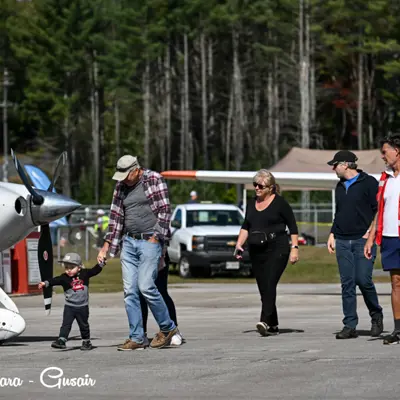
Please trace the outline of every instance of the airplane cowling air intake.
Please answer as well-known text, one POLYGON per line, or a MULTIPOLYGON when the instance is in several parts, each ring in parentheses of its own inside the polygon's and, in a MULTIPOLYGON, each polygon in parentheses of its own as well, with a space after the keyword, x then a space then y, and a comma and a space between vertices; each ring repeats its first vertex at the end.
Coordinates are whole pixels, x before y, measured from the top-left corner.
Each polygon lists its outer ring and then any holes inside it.
POLYGON ((24 216, 29 208, 27 201, 21 196, 17 198, 15 202, 15 210, 19 215, 24 216))
POLYGON ((71 213, 77 209, 81 206, 81 204, 63 195, 52 192, 41 190, 35 190, 44 200, 41 205, 37 205, 32 202, 31 206, 31 210, 32 220, 36 225, 40 225, 47 224, 71 213))

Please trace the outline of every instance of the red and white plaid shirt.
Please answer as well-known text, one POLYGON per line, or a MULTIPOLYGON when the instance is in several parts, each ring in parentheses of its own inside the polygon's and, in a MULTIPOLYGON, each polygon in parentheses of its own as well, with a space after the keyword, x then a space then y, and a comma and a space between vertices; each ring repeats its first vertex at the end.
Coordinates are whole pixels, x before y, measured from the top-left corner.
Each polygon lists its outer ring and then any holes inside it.
MULTIPOLYGON (((151 209, 155 215, 158 222, 154 229, 160 241, 166 246, 171 235, 170 226, 171 215, 172 215, 167 184, 161 174, 148 169, 145 169, 141 178, 145 194, 149 202, 151 209)), ((124 229, 124 223, 125 219, 123 202, 126 185, 118 181, 113 194, 113 198, 110 210, 110 217, 108 231, 105 236, 105 240, 110 243, 110 256, 115 257, 119 252, 124 229)))

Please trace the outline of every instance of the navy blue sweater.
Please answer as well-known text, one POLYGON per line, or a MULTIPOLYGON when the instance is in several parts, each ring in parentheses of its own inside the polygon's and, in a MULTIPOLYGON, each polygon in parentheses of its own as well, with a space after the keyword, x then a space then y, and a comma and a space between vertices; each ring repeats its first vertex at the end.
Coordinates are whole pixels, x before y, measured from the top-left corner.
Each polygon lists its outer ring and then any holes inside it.
POLYGON ((331 231, 337 239, 353 240, 361 238, 369 228, 374 218, 377 211, 377 202, 376 198, 378 187, 378 181, 373 177, 359 170, 360 175, 354 183, 350 185, 347 191, 344 184, 345 180, 341 180, 337 185, 335 191, 336 210, 333 225, 331 231))

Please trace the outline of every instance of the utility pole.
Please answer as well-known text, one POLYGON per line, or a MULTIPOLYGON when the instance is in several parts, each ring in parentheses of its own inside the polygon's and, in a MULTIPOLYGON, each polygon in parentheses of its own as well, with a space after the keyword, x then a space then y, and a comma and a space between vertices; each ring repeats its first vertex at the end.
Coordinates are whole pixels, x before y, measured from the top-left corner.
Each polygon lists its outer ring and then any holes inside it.
POLYGON ((4 154, 3 165, 3 181, 8 183, 8 137, 7 108, 12 105, 8 101, 8 87, 12 84, 9 80, 8 72, 7 68, 4 68, 3 79, 3 101, 0 105, 3 109, 3 150, 4 154))

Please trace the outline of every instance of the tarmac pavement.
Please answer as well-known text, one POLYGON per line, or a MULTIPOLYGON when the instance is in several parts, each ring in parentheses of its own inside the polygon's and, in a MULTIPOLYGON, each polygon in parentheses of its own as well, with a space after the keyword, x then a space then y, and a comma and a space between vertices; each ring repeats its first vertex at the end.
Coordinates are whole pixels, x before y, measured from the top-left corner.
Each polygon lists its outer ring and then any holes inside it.
MULTIPOLYGON (((62 318, 63 294, 54 295, 52 313, 47 318, 44 314, 42 296, 13 297, 27 323, 27 329, 20 337, 0 347, 0 399, 122 399, 339 399, 398 399, 400 386, 398 375, 400 346, 383 346, 381 338, 369 338, 370 321, 363 299, 359 296, 360 338, 341 341, 335 339, 335 333, 342 328, 340 285, 280 285, 278 300, 281 334, 276 337, 263 338, 254 330, 261 310, 256 284, 188 284, 171 286, 170 292, 177 306, 179 327, 187 342, 179 348, 124 352, 118 352, 115 347, 125 340, 128 329, 122 293, 104 294, 91 294, 90 321, 94 350, 87 352, 80 351, 79 329, 74 324, 67 350, 54 350, 49 346, 57 336, 62 318), (92 386, 66 387, 66 378, 80 378, 87 385, 92 378, 92 386), (20 387, 4 386, 9 377, 20 387)), ((385 316, 385 331, 389 333, 393 328, 390 303, 390 284, 377 284, 378 291, 385 316)), ((158 331, 151 315, 149 322, 149 334, 158 331)))

